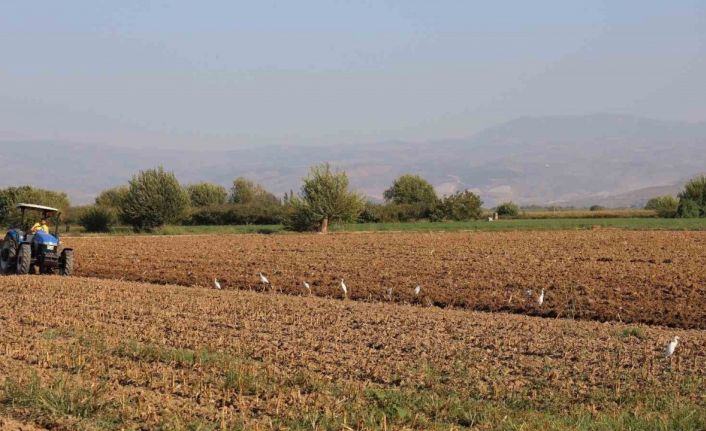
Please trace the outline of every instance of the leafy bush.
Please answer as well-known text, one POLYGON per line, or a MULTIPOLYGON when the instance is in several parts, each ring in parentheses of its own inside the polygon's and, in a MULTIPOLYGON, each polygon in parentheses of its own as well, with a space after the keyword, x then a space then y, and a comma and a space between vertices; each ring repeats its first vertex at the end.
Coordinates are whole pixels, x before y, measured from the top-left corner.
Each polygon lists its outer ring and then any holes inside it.
POLYGON ((384 205, 382 204, 371 202, 366 202, 361 212, 358 217, 358 223, 378 223, 382 222, 381 212, 384 205))
POLYGON ((216 184, 204 182, 187 186, 186 190, 189 195, 190 201, 192 207, 204 207, 225 204, 227 197, 227 192, 224 186, 216 184))
POLYGON ((160 168, 143 171, 133 177, 129 184, 129 191, 120 206, 121 218, 137 231, 144 230, 150 230, 168 223, 177 221, 189 206, 189 197, 178 181, 173 173, 164 172, 164 168, 160 168))
POLYGON ((242 177, 239 177, 234 180, 229 201, 230 203, 239 204, 258 204, 262 205, 267 204, 274 204, 279 203, 279 199, 273 194, 269 192, 262 186, 252 181, 246 179, 242 177))
POLYGON ((699 217, 706 217, 706 176, 702 175, 694 178, 687 183, 684 189, 679 195, 679 199, 680 201, 678 211, 679 216, 688 218, 699 217))
POLYGON ((193 209, 183 223, 189 225, 236 225, 259 224, 279 224, 283 222, 284 213, 284 209, 282 205, 267 205, 253 204, 251 205, 231 204, 220 205, 196 208, 193 209))
POLYGON ((679 201, 674 197, 669 195, 664 195, 666 196, 661 196, 650 199, 645 206, 645 209, 655 210, 658 216, 662 218, 673 218, 677 216, 678 209, 679 205, 679 201))
MULTIPOLYGON (((441 213, 444 218, 459 221, 465 221, 480 218, 482 212, 481 208, 482 202, 479 196, 467 190, 461 192, 460 191, 444 198, 440 206, 441 213)), ((435 215, 434 219, 440 216, 439 215, 435 215)))
POLYGON ((295 231, 302 232, 323 230, 322 222, 318 215, 313 211, 305 200, 299 197, 290 198, 285 208, 283 222, 285 229, 295 231))
POLYGON ((513 217, 517 217, 519 215, 520 211, 518 206, 512 202, 505 202, 496 207, 495 212, 497 212, 499 216, 513 217))
POLYGON ((678 206, 678 212, 679 217, 684 218, 696 218, 701 217, 702 213, 701 209, 696 201, 688 199, 681 199, 678 206))
POLYGON ((430 218, 432 210, 422 203, 414 204, 402 204, 388 203, 384 204, 366 203, 358 219, 359 222, 365 223, 367 222, 374 223, 407 222, 430 218))
POLYGON ((98 205, 92 205, 82 210, 79 219, 79 224, 88 232, 109 232, 117 220, 117 215, 115 209, 98 205))
POLYGON ((376 223, 407 222, 425 219, 432 221, 440 221, 446 219, 461 221, 475 219, 481 217, 481 207, 482 203, 479 197, 470 191, 463 191, 444 198, 429 207, 428 202, 406 203, 396 203, 392 202, 381 204, 367 202, 357 221, 364 223, 376 223))
POLYGON ((593 205, 588 209, 591 211, 601 211, 605 209, 603 206, 597 205, 593 205))

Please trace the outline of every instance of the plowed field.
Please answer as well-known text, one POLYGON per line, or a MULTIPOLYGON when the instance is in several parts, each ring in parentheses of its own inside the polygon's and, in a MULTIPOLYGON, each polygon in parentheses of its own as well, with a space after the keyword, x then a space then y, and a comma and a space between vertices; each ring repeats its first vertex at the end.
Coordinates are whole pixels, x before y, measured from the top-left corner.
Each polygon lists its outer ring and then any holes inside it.
POLYGON ((369 301, 388 301, 567 318, 657 324, 683 328, 706 328, 706 232, 643 232, 612 230, 551 232, 342 234, 326 235, 245 235, 150 237, 96 237, 70 238, 66 241, 77 250, 77 271, 79 275, 191 286, 210 286, 217 277, 225 289, 270 290, 298 295, 309 294, 302 286, 303 281, 309 282, 315 296, 342 298, 339 282, 344 279, 350 290, 350 299, 369 301), (258 281, 260 271, 270 279, 272 285, 264 286, 258 281), (537 301, 541 289, 545 289, 545 301, 540 307, 537 301), (421 295, 414 296, 413 288, 421 285, 421 295), (389 297, 386 289, 393 289, 389 297))
MULTIPOLYGON (((15 276, 0 278, 0 382, 0 415, 51 429, 250 429, 491 429, 671 429, 698 430, 706 426, 704 382, 706 375, 706 332, 570 320, 338 300, 76 278, 15 276), (666 342, 676 334, 683 340, 672 359, 659 357, 666 342)), ((274 266, 273 279, 283 284, 307 256, 323 258, 326 252, 308 252, 314 246, 341 244, 339 237, 247 238, 241 246, 254 253, 246 265, 248 278, 231 287, 248 287, 257 255, 274 266)), ((333 262, 359 266, 361 279, 374 280, 381 261, 397 262, 388 244, 389 255, 372 253, 375 237, 348 237, 362 249, 347 258, 332 251, 333 262)), ((209 250, 206 240, 164 239, 152 243, 144 239, 117 240, 134 246, 141 256, 159 244, 196 243, 199 250, 209 250)), ((153 262, 180 263, 164 272, 176 276, 197 251, 190 248, 180 262, 171 248, 153 262)), ((451 258, 449 249, 421 241, 415 245, 451 258)), ((86 246, 107 246, 115 241, 82 240, 82 256, 90 256, 86 246)), ((236 239, 229 239, 219 247, 245 257, 236 239)), ((102 270, 95 257, 83 260, 82 272, 102 270)), ((465 259, 472 261, 470 253, 462 251, 468 236, 452 236, 465 259)), ((134 264, 135 272, 154 264, 143 260, 134 264)), ((408 243, 407 255, 425 255, 408 243)), ((334 269, 321 261, 312 261, 327 273, 334 269)), ((687 238, 686 250, 698 243, 698 238, 687 238)), ((420 275, 431 260, 424 259, 418 265, 420 275)), ((157 277, 159 269, 151 268, 144 277, 157 277)), ((534 271, 528 280, 539 280, 541 271, 534 271)), ((449 276, 447 282, 474 278, 449 276)), ((473 247, 489 238, 474 238, 473 247)), ((401 259, 407 269, 415 263, 401 259)), ((333 282, 334 275, 320 279, 333 282)))

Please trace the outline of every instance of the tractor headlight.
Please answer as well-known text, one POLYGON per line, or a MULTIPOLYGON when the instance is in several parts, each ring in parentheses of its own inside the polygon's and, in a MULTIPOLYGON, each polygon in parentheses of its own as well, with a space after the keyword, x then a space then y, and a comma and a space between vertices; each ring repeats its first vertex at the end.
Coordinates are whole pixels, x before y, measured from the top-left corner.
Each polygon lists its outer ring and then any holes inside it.
POLYGON ((50 251, 52 251, 57 247, 54 245, 46 245, 46 249, 50 251))

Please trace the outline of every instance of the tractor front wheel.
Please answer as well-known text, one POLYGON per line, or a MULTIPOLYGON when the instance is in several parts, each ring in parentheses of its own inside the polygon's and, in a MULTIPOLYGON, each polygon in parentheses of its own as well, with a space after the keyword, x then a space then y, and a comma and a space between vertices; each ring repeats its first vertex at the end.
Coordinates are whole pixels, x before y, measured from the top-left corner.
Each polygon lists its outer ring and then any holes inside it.
POLYGON ((20 244, 19 251, 17 257, 17 274, 28 274, 30 270, 31 264, 31 244, 20 244))
POLYGON ((62 251, 59 263, 59 274, 63 276, 71 276, 73 269, 73 250, 69 249, 66 249, 62 251))

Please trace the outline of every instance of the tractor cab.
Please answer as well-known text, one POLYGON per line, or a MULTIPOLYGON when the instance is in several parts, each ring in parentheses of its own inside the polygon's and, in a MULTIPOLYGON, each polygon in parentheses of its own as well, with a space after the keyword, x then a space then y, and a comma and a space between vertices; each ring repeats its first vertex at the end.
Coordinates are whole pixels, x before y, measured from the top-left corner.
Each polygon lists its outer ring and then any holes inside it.
POLYGON ((37 268, 40 273, 70 275, 73 267, 73 250, 66 248, 59 252, 60 241, 59 236, 60 210, 42 205, 21 203, 16 206, 21 216, 19 225, 8 230, 0 250, 0 272, 7 274, 14 273, 21 274, 34 273, 37 268), (53 234, 47 225, 39 222, 53 220, 54 226, 53 234))
MULTIPOLYGON (((35 233, 31 231, 33 225, 41 220, 51 220, 55 226, 53 235, 49 232, 39 231, 52 237, 54 242, 58 244, 58 230, 60 222, 60 210, 55 208, 40 205, 21 203, 15 206, 20 212, 21 217, 19 227, 12 229, 29 242, 33 240, 35 233), (38 214, 33 216, 34 213, 38 214)), ((47 236, 43 236, 48 240, 47 236)))

